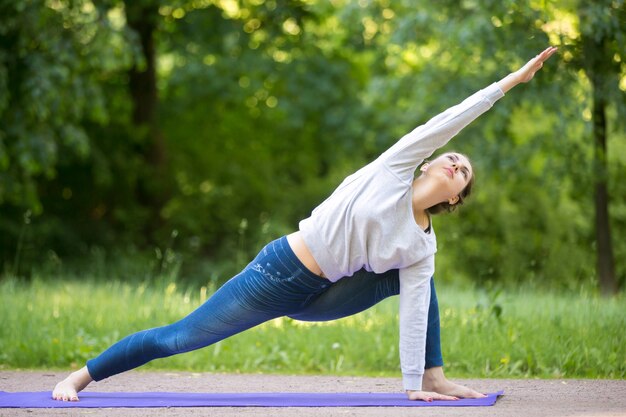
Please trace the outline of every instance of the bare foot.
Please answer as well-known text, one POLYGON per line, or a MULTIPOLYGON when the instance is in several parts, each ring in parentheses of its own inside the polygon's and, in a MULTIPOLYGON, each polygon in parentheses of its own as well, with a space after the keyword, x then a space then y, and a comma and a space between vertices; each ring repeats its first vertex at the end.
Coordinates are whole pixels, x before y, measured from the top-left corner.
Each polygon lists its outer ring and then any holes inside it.
POLYGON ((57 384, 52 394, 52 398, 55 400, 64 401, 79 401, 78 393, 86 387, 89 383, 93 381, 86 367, 83 368, 71 374, 65 379, 57 384))
POLYGON ((426 368, 423 380, 422 389, 426 391, 431 391, 446 395, 462 398, 483 398, 487 396, 465 386, 448 381, 444 374, 442 367, 426 368))

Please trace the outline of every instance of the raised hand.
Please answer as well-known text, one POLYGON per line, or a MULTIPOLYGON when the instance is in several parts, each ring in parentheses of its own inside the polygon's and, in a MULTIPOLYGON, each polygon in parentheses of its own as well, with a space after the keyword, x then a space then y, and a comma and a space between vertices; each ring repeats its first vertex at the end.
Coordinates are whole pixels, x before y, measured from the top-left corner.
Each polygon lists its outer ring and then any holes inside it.
POLYGON ((522 68, 510 74, 498 82, 500 89, 505 93, 515 86, 520 83, 527 83, 532 79, 537 71, 543 67, 544 62, 550 58, 559 49, 555 47, 548 47, 543 51, 525 64, 522 68))
POLYGON ((544 62, 548 60, 559 48, 553 47, 548 47, 543 51, 525 64, 522 68, 515 72, 518 78, 519 82, 525 83, 530 81, 534 76, 537 71, 542 68, 544 62))

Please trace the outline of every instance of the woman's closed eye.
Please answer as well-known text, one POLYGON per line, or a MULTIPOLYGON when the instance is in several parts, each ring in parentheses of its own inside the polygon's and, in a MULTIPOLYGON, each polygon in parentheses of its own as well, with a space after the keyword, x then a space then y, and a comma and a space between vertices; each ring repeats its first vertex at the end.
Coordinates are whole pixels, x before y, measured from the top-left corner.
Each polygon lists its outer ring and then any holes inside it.
MULTIPOLYGON (((450 154, 446 157, 453 163, 458 164, 459 159, 456 155, 450 154)), ((465 180, 466 179, 467 180, 469 176, 469 170, 465 167, 461 167, 461 172, 465 180)))

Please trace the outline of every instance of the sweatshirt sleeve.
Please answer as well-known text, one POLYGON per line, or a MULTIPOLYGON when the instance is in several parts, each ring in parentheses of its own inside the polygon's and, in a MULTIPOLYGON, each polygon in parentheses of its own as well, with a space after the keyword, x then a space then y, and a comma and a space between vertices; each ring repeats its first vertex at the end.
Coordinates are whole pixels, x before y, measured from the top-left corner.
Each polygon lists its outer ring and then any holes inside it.
POLYGON ((425 350, 428 319, 428 312, 430 301, 430 279, 434 273, 434 255, 431 255, 413 266, 399 270, 400 292, 400 307, 399 315, 400 327, 399 348, 401 368, 403 377, 403 386, 405 390, 421 390, 425 363, 425 350))
POLYGON ((408 182, 412 181, 414 173, 418 166, 437 149, 443 146, 461 130, 482 114, 491 108, 496 101, 505 95, 495 82, 494 83, 470 96, 461 103, 454 106, 429 120, 426 124, 420 126, 404 136, 397 142, 381 155, 384 164, 397 176, 403 181, 408 182))

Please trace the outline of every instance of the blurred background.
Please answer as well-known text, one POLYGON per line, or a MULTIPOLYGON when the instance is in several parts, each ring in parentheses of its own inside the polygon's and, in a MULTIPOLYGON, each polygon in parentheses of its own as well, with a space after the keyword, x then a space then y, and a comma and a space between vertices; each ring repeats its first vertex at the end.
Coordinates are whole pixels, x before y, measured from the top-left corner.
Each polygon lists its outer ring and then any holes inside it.
POLYGON ((223 282, 239 270, 268 241, 289 232, 349 174, 370 161, 414 127, 513 70, 551 44, 561 48, 533 82, 515 89, 446 148, 469 154, 477 172, 476 192, 458 214, 438 216, 434 221, 438 238, 437 279, 441 282, 487 286, 528 286, 541 289, 618 293, 626 277, 626 131, 626 7, 623 0, 465 0, 461 1, 371 0, 17 0, 0 2, 0 275, 25 280, 87 275, 102 279, 137 280, 162 275, 189 283, 223 282))

